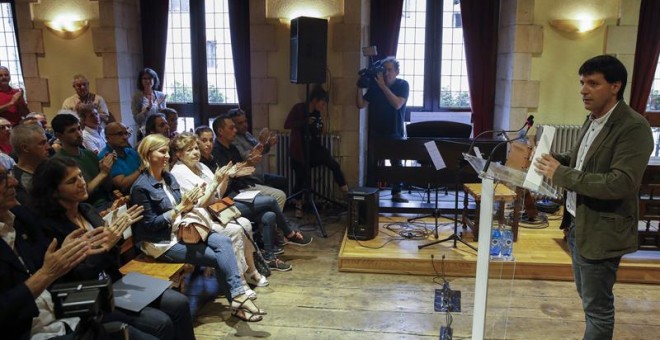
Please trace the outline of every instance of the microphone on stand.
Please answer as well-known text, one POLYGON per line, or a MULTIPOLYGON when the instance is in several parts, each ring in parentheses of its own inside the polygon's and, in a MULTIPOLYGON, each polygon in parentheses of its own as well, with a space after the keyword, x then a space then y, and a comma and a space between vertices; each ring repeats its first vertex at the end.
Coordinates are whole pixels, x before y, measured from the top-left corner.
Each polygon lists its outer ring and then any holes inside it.
POLYGON ((496 152, 501 146, 515 141, 520 140, 526 139, 528 133, 530 129, 534 123, 534 116, 530 115, 527 119, 524 126, 520 129, 515 132, 519 132, 519 134, 516 138, 502 142, 496 145, 493 149, 482 171, 483 173, 487 173, 487 171, 491 163, 493 157, 496 152))

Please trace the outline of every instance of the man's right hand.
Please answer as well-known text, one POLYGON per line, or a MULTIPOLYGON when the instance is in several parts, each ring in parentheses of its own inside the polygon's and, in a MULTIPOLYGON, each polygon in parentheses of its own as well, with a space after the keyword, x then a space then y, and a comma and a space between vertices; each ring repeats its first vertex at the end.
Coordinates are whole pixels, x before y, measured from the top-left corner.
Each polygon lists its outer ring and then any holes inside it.
POLYGON ((116 158, 116 152, 106 154, 100 161, 99 164, 100 172, 104 173, 105 174, 110 174, 113 165, 116 158))
POLYGON ((53 238, 46 252, 44 259, 44 263, 42 267, 38 272, 41 272, 52 280, 54 280, 62 276, 75 267, 85 259, 89 250, 89 247, 83 238, 76 238, 68 242, 64 242, 61 248, 57 250, 57 240, 53 238))

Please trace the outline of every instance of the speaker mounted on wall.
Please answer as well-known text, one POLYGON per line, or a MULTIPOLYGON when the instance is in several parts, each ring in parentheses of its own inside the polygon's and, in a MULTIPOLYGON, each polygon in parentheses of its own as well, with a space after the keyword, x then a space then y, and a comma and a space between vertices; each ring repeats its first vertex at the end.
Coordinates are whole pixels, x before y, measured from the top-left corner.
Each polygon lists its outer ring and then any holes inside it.
POLYGON ((328 20, 309 17, 299 17, 291 20, 290 48, 291 52, 290 61, 290 82, 300 84, 325 83, 326 79, 327 55, 327 42, 328 20))

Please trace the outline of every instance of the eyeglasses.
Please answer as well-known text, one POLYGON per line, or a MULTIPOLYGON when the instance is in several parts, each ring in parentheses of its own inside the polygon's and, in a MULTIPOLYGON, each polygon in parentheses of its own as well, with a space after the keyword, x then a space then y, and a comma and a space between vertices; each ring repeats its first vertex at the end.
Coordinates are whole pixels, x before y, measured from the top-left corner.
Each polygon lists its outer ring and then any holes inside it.
POLYGON ((116 136, 129 137, 133 134, 131 132, 123 131, 119 132, 115 132, 117 133, 108 134, 111 136, 116 136))

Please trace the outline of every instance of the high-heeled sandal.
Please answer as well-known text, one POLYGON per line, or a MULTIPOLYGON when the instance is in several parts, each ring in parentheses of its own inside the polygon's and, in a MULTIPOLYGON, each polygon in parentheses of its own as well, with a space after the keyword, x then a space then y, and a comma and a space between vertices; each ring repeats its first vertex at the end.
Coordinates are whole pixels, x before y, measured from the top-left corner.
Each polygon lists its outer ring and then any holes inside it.
POLYGON ((231 304, 232 310, 239 310, 246 311, 252 314, 261 315, 266 315, 267 313, 266 311, 259 308, 256 305, 252 300, 250 300, 248 296, 244 294, 242 294, 245 300, 241 301, 236 298, 232 300, 231 304))
POLYGON ((260 315, 253 314, 248 311, 241 309, 236 309, 232 311, 232 316, 234 316, 240 319, 241 320, 248 322, 258 322, 263 320, 263 317, 260 315))

